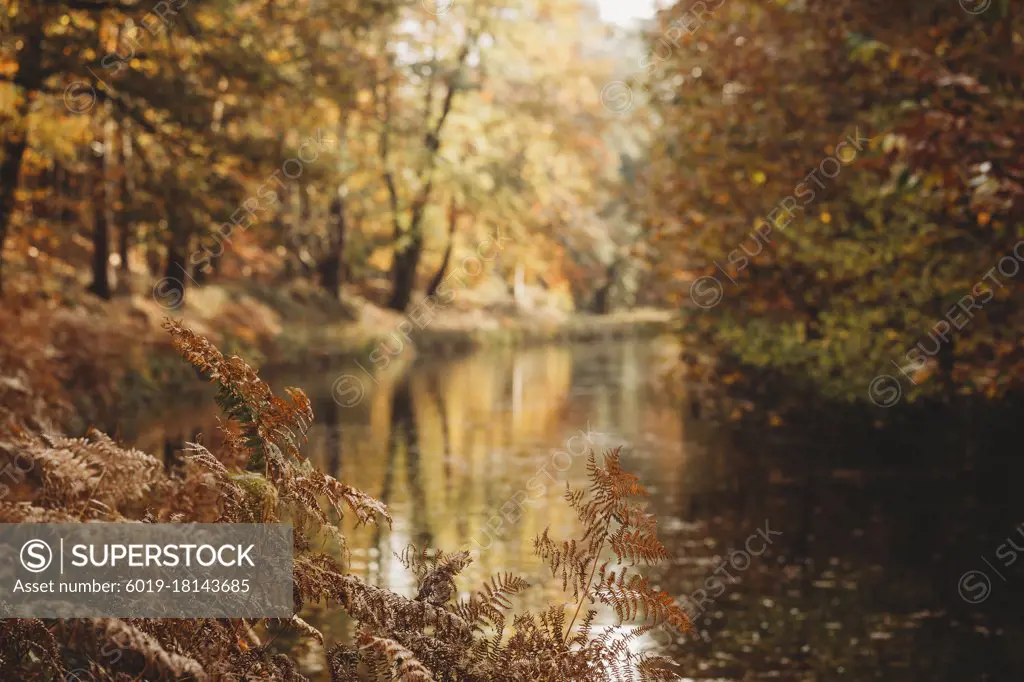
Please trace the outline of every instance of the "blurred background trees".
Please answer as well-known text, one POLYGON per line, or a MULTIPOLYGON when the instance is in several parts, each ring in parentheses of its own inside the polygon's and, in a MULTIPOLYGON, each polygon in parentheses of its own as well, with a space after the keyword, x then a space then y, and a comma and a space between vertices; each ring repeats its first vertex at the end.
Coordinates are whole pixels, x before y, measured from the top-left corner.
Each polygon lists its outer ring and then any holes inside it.
POLYGON ((175 302, 188 288, 223 277, 264 277, 274 281, 310 280, 336 298, 347 281, 380 303, 401 311, 453 262, 499 230, 513 241, 478 277, 511 292, 515 277, 571 295, 564 235, 583 228, 565 224, 566 208, 606 196, 618 170, 601 141, 609 117, 597 101, 606 63, 580 57, 593 30, 605 31, 591 4, 532 1, 504 3, 334 2, 315 0, 136 3, 125 0, 14 1, 6 3, 0 61, 0 131, 4 142, 0 226, 4 260, 0 272, 38 276, 23 288, 52 295, 82 287, 103 299, 132 289, 141 294, 155 277, 159 296, 175 302))
POLYGON ((746 364, 794 371, 838 398, 863 397, 872 378, 888 374, 912 392, 1001 394, 1019 384, 1022 366, 1020 288, 1014 284, 1023 260, 1021 12, 1007 0, 936 0, 896 4, 879 0, 683 0, 661 10, 638 34, 603 23, 596 3, 522 0, 456 2, 275 0, 133 2, 129 0, 7 0, 0 46, 0 277, 22 295, 58 300, 85 290, 104 299, 135 292, 175 306, 190 288, 227 280, 310 285, 336 300, 346 291, 398 311, 439 289, 458 263, 501 238, 496 256, 469 269, 468 304, 604 312, 636 304, 692 309, 690 331, 746 364))
POLYGON ((916 2, 781 0, 715 0, 695 19, 695 3, 681 2, 663 14, 650 42, 661 58, 646 86, 655 131, 638 199, 654 251, 651 259, 659 289, 665 300, 707 308, 693 318, 694 330, 752 365, 783 368, 809 378, 833 396, 865 398, 871 378, 888 374, 907 391, 1001 394, 1020 383, 1024 366, 1022 293, 1018 271, 1024 262, 1021 145, 1024 141, 1020 11, 1008 1, 916 2), (676 46, 663 39, 681 35, 676 46))

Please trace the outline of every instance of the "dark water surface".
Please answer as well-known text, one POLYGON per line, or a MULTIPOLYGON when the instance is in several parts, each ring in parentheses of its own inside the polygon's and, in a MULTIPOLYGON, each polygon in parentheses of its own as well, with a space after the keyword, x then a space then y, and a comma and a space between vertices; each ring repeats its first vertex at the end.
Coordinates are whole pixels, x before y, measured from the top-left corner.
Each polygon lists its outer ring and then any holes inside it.
MULTIPOLYGON (((386 502, 395 518, 392 529, 356 528, 349 533, 350 570, 377 584, 408 593, 415 583, 393 555, 411 542, 451 550, 468 547, 480 553, 459 586, 468 590, 496 571, 517 571, 535 586, 515 604, 536 611, 549 601, 569 601, 545 575, 532 553, 532 538, 549 526, 555 538, 575 531, 573 516, 560 496, 565 484, 584 481, 584 458, 565 453, 581 451, 586 433, 597 446, 626 445, 626 462, 648 487, 671 562, 653 572, 662 588, 680 596, 696 619, 700 636, 683 639, 656 632, 642 646, 659 647, 683 663, 686 678, 706 680, 850 680, 1019 682, 1024 680, 1024 569, 1024 508, 1020 442, 967 458, 955 452, 857 449, 860 434, 814 432, 798 421, 758 431, 701 420, 660 387, 656 378, 673 348, 655 341, 619 341, 601 344, 484 351, 456 359, 419 358, 411 366, 371 380, 355 366, 320 368, 271 382, 275 389, 297 384, 312 397, 317 420, 306 452, 318 466, 386 502), (333 400, 332 386, 343 373, 359 378, 367 394, 351 408, 333 400)), ((216 411, 212 401, 125 434, 149 452, 172 451, 199 430, 211 442, 216 411)), ((305 614, 332 639, 350 632, 351 625, 335 610, 305 614)), ((942 442, 940 422, 927 442, 942 442)), ((356 394, 347 388, 341 401, 351 402, 356 394)))

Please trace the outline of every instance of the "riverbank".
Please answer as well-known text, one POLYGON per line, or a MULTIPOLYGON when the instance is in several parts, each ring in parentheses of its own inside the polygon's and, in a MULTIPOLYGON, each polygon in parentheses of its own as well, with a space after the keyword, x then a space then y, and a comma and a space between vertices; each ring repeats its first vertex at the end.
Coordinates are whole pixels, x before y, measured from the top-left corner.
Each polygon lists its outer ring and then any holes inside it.
POLYGON ((35 361, 24 361, 23 371, 54 377, 64 390, 55 391, 71 405, 64 413, 78 416, 79 426, 114 423, 119 418, 147 410, 173 392, 185 399, 204 390, 192 371, 180 361, 161 325, 170 316, 214 342, 225 354, 237 354, 264 372, 278 372, 304 365, 322 366, 349 358, 364 359, 382 344, 410 346, 413 353, 451 356, 489 345, 514 346, 655 335, 673 329, 677 321, 670 311, 639 310, 603 315, 573 315, 547 309, 529 312, 475 307, 457 300, 434 309, 429 317, 417 313, 414 305, 407 316, 385 309, 355 294, 345 295, 341 301, 328 297, 315 287, 228 284, 206 286, 189 291, 186 305, 170 309, 149 295, 131 294, 104 301, 88 295, 63 301, 63 305, 31 306, 9 312, 4 334, 10 356, 39 353, 35 361))
POLYGON ((410 345, 417 352, 450 356, 488 345, 516 346, 655 335, 672 329, 678 320, 670 311, 647 309, 617 312, 608 315, 570 314, 548 309, 525 312, 460 305, 458 301, 435 306, 428 314, 423 306, 412 305, 406 315, 381 307, 353 293, 338 301, 325 296, 319 290, 306 288, 276 289, 269 287, 210 286, 194 294, 188 307, 170 314, 223 345, 256 359, 261 368, 276 371, 312 361, 323 363, 364 356, 383 343, 410 345))

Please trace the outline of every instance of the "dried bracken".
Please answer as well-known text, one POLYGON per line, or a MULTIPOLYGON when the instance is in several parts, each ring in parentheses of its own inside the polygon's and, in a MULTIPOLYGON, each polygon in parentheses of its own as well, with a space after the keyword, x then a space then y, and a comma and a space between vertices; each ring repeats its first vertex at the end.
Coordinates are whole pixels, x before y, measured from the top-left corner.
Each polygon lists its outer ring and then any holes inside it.
MULTIPOLYGON (((674 675, 665 660, 635 652, 634 641, 657 625, 687 630, 690 621, 668 595, 655 590, 633 566, 656 563, 667 555, 655 536, 655 519, 631 500, 646 494, 636 477, 622 469, 618 451, 588 461, 589 490, 565 492, 584 529, 579 538, 555 542, 545 530, 534 546, 571 601, 552 605, 539 614, 513 612, 513 598, 531 586, 523 578, 507 574, 493 576, 466 598, 456 601, 458 576, 471 562, 470 553, 408 548, 398 557, 417 579, 418 591, 413 599, 367 583, 344 571, 345 554, 327 554, 315 539, 325 532, 346 546, 339 523, 344 512, 354 513, 357 523, 391 522, 386 508, 374 498, 314 468, 300 450, 313 417, 309 402, 299 389, 289 389, 287 399, 278 398, 240 357, 225 358, 211 343, 175 323, 167 323, 175 346, 216 388, 226 419, 221 425, 224 444, 214 452, 200 443, 187 444, 185 475, 169 476, 154 457, 122 447, 94 430, 84 438, 66 438, 23 414, 0 426, 0 457, 21 465, 26 483, 0 502, 0 522, 116 521, 290 523, 294 529, 293 593, 296 611, 311 603, 337 604, 358 624, 356 641, 333 643, 303 619, 218 620, 12 620, 0 621, 0 679, 50 680, 72 669, 102 680, 304 680, 294 661, 269 644, 285 629, 325 650, 332 682, 368 680, 539 682, 672 679, 674 675), (640 619, 638 625, 596 628, 599 607, 623 622, 640 619)), ((32 386, 17 379, 17 392, 31 394, 32 386)))
POLYGON ((553 605, 539 615, 514 613, 509 633, 505 624, 512 607, 510 597, 529 587, 524 579, 506 574, 494 577, 467 600, 450 604, 455 577, 470 561, 468 553, 447 554, 409 547, 397 557, 417 577, 419 610, 402 598, 352 581, 343 605, 374 640, 377 659, 368 667, 382 679, 395 679, 399 672, 420 680, 420 667, 410 667, 410 655, 437 679, 477 681, 654 680, 675 678, 670 662, 654 655, 636 653, 631 644, 655 627, 664 625, 683 632, 692 627, 683 610, 666 593, 653 589, 646 578, 631 568, 637 564, 654 564, 666 557, 665 549, 655 536, 655 519, 632 500, 647 494, 636 477, 622 469, 619 451, 613 451, 600 464, 594 454, 588 458, 589 491, 567 490, 565 497, 584 527, 581 538, 555 542, 546 531, 535 541, 535 549, 572 600, 570 618, 564 605, 553 605), (583 605, 604 604, 620 620, 618 626, 594 630, 598 610, 583 605), (437 609, 427 609, 428 604, 457 616, 465 629, 439 618, 437 609), (401 661, 402 669, 382 669, 381 660, 401 661), (643 620, 634 627, 623 627, 623 622, 643 620))
POLYGON ((175 651, 168 641, 162 641, 129 622, 117 619, 72 620, 65 629, 63 640, 68 648, 81 655, 96 660, 110 655, 104 653, 109 643, 116 643, 120 669, 150 679, 176 679, 189 676, 199 682, 208 679, 202 665, 192 657, 175 651))

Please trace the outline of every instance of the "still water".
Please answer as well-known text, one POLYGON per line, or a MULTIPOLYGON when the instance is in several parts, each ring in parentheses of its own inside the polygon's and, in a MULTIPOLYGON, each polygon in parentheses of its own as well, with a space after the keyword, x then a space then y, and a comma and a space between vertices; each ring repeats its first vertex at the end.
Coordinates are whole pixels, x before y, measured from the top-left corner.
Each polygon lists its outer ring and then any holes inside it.
MULTIPOLYGON (((624 446, 625 462, 646 484, 671 561, 652 572, 661 588, 679 596, 697 624, 699 636, 678 639, 658 632, 642 645, 660 649, 682 663, 685 677, 704 680, 859 680, 993 682, 1024 680, 1024 619, 1020 614, 1024 558, 1007 563, 1013 544, 1024 549, 1019 453, 967 463, 956 457, 889 454, 857 451, 851 434, 812 435, 799 421, 759 432, 702 418, 658 382, 673 348, 665 341, 622 340, 598 344, 486 350, 453 359, 423 358, 373 379, 353 365, 318 367, 294 376, 268 378, 276 390, 295 384, 311 395, 317 420, 305 453, 321 468, 387 503, 395 520, 392 527, 349 529, 349 570, 378 585, 413 594, 415 583, 393 555, 411 543, 449 550, 470 548, 476 557, 459 586, 474 590, 488 575, 507 570, 524 576, 535 586, 515 602, 519 609, 541 610, 546 603, 568 602, 532 555, 533 537, 549 526, 553 537, 567 537, 575 531, 574 517, 560 496, 566 485, 585 481, 583 445, 624 446), (357 376, 366 395, 351 407, 340 406, 331 393, 337 377, 357 376)), ((213 434, 215 409, 211 401, 144 426, 128 436, 147 451, 172 453, 182 440, 213 434)), ((333 639, 351 634, 351 624, 335 610, 304 613, 333 639)))

